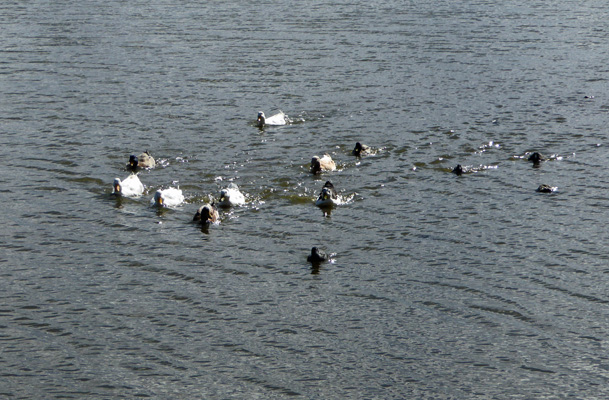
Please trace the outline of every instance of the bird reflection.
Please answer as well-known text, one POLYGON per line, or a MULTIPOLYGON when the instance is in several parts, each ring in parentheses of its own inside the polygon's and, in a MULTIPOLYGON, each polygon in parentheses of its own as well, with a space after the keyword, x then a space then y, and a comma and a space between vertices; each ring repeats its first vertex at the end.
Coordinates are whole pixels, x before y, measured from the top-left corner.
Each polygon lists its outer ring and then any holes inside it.
POLYGON ((324 217, 329 218, 331 217, 332 212, 332 208, 330 207, 322 207, 324 208, 320 208, 324 217))
POLYGON ((114 207, 118 209, 122 209, 123 207, 123 202, 124 200, 122 196, 115 195, 113 192, 112 196, 115 197, 115 203, 114 207))

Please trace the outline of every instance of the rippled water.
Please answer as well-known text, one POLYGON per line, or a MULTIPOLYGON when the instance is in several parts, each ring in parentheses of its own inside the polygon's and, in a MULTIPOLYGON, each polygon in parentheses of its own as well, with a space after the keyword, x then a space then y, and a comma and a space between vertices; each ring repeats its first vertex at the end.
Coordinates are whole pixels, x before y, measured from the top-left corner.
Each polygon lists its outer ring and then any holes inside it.
POLYGON ((1 221, 0 241, 0 397, 5 398, 426 398, 603 398, 609 393, 607 257, 605 222, 609 216, 607 162, 607 12, 605 3, 450 1, 435 2, 285 2, 53 1, 4 2, 1 6, 0 115, 1 221), (111 195, 114 177, 126 178, 128 156, 148 149, 161 165, 139 175, 147 190, 141 199, 117 199, 111 195), (247 194, 247 206, 221 211, 221 223, 203 229, 190 221, 199 205, 214 198, 231 181, 247 194), (175 209, 159 210, 147 206, 155 189, 179 184, 187 203, 175 209), (326 212, 313 203, 326 180, 331 180, 347 202, 326 212), (270 115, 281 108, 294 123, 260 130, 254 125, 258 109, 270 115), (315 177, 307 172, 311 156, 331 153, 339 168, 315 177), (312 245, 333 253, 333 261, 315 268, 305 261, 312 245), (357 140, 372 146, 377 154, 359 159, 349 154, 357 140), (549 157, 536 168, 526 159, 534 150, 549 157), (535 192, 540 183, 559 187, 553 194, 535 192), (459 163, 469 172, 458 177, 450 171, 459 163))

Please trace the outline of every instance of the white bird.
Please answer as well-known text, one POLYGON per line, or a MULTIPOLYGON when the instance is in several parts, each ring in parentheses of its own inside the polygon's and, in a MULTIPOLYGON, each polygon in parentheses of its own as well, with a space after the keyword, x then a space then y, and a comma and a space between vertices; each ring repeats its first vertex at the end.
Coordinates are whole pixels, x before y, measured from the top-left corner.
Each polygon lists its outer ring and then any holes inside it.
POLYGON ((151 206, 174 207, 180 205, 184 201, 184 197, 181 190, 176 188, 169 188, 162 190, 156 190, 154 197, 150 200, 151 206))
POLYGON ((244 195, 240 191, 237 185, 233 183, 230 183, 227 188, 221 190, 220 195, 220 199, 218 205, 222 207, 239 206, 245 204, 245 199, 244 195))
POLYGON ((128 177, 121 181, 119 178, 115 178, 113 184, 113 194, 128 197, 134 197, 141 196, 144 192, 144 186, 136 174, 132 174, 128 176, 128 177))
POLYGON ((286 125, 289 121, 287 115, 281 111, 278 113, 266 118, 264 112, 260 111, 259 110, 257 120, 257 126, 262 127, 266 125, 286 125))
POLYGON ((332 159, 330 155, 326 154, 322 157, 314 156, 311 161, 311 172, 315 174, 319 173, 323 171, 332 171, 336 170, 336 164, 332 159))

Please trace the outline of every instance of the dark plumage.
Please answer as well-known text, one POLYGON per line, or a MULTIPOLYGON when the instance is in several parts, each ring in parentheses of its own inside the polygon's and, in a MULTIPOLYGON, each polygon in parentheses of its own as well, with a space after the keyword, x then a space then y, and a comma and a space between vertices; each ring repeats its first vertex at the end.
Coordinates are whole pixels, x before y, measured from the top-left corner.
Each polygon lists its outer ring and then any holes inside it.
POLYGON ((307 257, 307 261, 311 262, 312 263, 319 263, 323 262, 328 261, 329 257, 327 254, 320 250, 316 247, 311 248, 311 254, 307 257))
POLYGON ((543 184, 539 186, 536 191, 538 192, 545 193, 551 193, 553 192, 558 188, 543 184))
POLYGON ((138 157, 132 154, 133 155, 130 155, 129 161, 127 165, 128 168, 132 170, 136 170, 138 166, 138 157))
POLYGON ((217 222, 219 218, 219 214, 217 210, 214 205, 209 203, 200 207, 197 211, 193 218, 193 221, 200 221, 203 223, 213 223, 217 222))
POLYGON ((355 147, 352 152, 353 155, 356 156, 360 157, 361 156, 370 154, 371 150, 369 146, 365 145, 363 145, 359 142, 355 143, 355 147))
POLYGON ((464 171, 463 167, 459 164, 451 171, 454 173, 459 176, 463 174, 464 172, 464 171))
POLYGON ((529 156, 528 160, 532 162, 536 165, 545 160, 545 157, 539 153, 538 152, 534 152, 529 156))

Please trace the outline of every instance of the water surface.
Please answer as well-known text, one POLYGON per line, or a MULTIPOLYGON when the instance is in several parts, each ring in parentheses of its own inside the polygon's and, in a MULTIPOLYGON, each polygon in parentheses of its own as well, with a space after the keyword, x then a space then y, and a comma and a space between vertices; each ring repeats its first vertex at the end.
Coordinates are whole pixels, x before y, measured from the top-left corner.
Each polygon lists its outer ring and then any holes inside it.
POLYGON ((2 47, 0 61, 0 200, 3 205, 0 238, 1 398, 459 398, 593 398, 606 396, 608 360, 604 352, 609 323, 607 316, 607 186, 606 7, 599 2, 494 3, 485 1, 403 2, 202 2, 134 1, 82 2, 33 0, 0 5, 2 47), (126 176, 128 155, 149 149, 160 165, 139 175, 147 190, 142 198, 120 200, 111 195, 113 178, 126 176), (221 223, 204 229, 190 221, 196 210, 232 181, 246 193, 247 206, 221 211, 221 223), (176 209, 158 210, 148 206, 155 190, 178 184, 187 201, 176 209), (327 212, 313 203, 326 180, 331 180, 347 202, 327 212), (270 115, 281 108, 294 122, 284 127, 255 128, 257 111, 270 115), (312 155, 331 154, 339 168, 314 177, 307 170, 312 155), (305 259, 313 245, 332 253, 333 260, 314 269, 305 259), (349 154, 357 140, 374 147, 375 155, 358 159, 349 154), (526 159, 533 150, 549 157, 536 168, 526 159), (540 183, 559 187, 551 194, 535 192, 540 183), (469 172, 458 177, 450 172, 459 163, 469 172))

